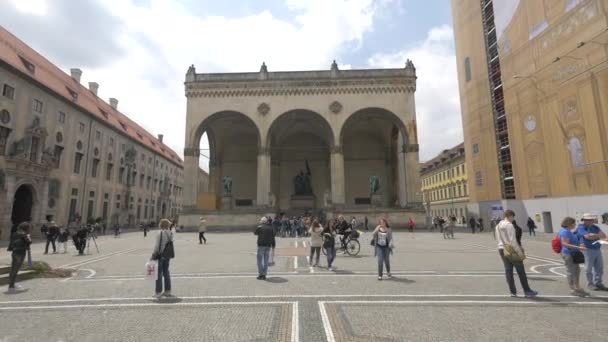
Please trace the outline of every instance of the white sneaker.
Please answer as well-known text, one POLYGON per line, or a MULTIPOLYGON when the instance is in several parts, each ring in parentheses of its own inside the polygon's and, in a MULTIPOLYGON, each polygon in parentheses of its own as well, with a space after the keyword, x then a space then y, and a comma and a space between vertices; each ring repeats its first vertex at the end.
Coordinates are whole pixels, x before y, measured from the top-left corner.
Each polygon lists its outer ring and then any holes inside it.
POLYGON ((155 293, 153 296, 153 298, 157 299, 161 299, 161 298, 163 294, 161 293, 155 293))
POLYGON ((161 296, 164 297, 173 297, 173 294, 172 296, 171 291, 166 291, 162 293, 161 296))

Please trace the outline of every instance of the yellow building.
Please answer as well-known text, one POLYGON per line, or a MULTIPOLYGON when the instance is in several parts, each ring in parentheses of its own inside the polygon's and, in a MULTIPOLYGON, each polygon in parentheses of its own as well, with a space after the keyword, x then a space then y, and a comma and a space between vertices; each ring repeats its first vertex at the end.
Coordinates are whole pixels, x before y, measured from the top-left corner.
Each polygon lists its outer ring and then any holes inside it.
POLYGON ((465 223, 467 215, 467 205, 469 200, 467 180, 467 175, 465 165, 465 154, 464 143, 459 144, 459 145, 447 150, 442 151, 439 155, 421 165, 421 174, 423 199, 428 217, 434 217, 439 216, 443 217, 456 216, 459 223, 465 223))
POLYGON ((533 216, 545 232, 551 232, 565 215, 576 216, 589 211, 600 214, 608 210, 608 36, 607 25, 608 0, 452 0, 452 6, 468 174, 472 175, 469 182, 470 198, 469 211, 482 216, 487 221, 507 208, 514 209, 521 221, 533 216))

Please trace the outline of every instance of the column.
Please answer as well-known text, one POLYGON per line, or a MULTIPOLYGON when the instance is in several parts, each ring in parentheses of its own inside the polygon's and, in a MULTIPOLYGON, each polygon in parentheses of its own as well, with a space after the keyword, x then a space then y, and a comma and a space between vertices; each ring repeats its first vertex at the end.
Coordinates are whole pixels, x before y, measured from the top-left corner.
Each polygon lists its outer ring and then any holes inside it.
POLYGON ((409 144, 402 147, 403 163, 405 170, 405 205, 409 206, 421 204, 421 197, 420 193, 421 189, 420 177, 418 168, 419 162, 419 148, 418 144, 409 144))
POLYGON ((408 176, 408 171, 406 167, 406 154, 407 146, 403 144, 401 149, 397 151, 397 194, 399 207, 403 208, 406 207, 408 202, 407 197, 407 184, 406 180, 408 176))
POLYGON ((270 182, 270 156, 269 149, 265 147, 258 147, 257 166, 257 196, 256 205, 259 207, 267 207, 269 204, 270 182))
POLYGON ((344 165, 344 158, 342 148, 341 146, 333 146, 331 149, 331 193, 333 205, 339 207, 345 205, 345 188, 344 165))
POLYGON ((189 207, 194 208, 197 206, 198 188, 198 174, 199 152, 199 148, 184 148, 184 194, 183 199, 184 203, 184 207, 189 207))

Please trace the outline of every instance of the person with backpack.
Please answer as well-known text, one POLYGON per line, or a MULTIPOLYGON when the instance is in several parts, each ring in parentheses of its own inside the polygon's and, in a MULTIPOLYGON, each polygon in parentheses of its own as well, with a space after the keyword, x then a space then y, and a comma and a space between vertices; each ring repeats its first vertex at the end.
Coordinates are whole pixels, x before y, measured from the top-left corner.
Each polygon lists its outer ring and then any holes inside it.
POLYGON ((534 221, 531 217, 528 217, 527 224, 527 226, 529 230, 529 235, 532 236, 532 235, 536 236, 535 232, 536 226, 535 222, 534 221))
POLYGON ((606 235, 595 223, 598 218, 594 215, 589 213, 585 213, 582 218, 583 223, 578 226, 576 233, 586 248, 583 252, 585 259, 585 264, 587 283, 588 289, 595 291, 608 291, 608 288, 605 287, 602 282, 603 272, 603 258, 601 250, 601 245, 598 240, 606 240, 606 235))
POLYGON ((156 282, 154 298, 159 299, 163 297, 173 297, 171 290, 171 281, 169 268, 170 264, 170 260, 174 258, 174 247, 173 243, 174 239, 174 232, 171 228, 172 224, 168 219, 162 219, 159 223, 160 231, 156 238, 152 255, 151 260, 156 260, 158 263, 158 276, 156 282), (163 289, 163 279, 164 281, 164 292, 163 289))
POLYGON ((21 268, 25 259, 26 255, 30 248, 31 240, 29 233, 31 229, 31 225, 27 222, 23 222, 16 227, 16 231, 11 235, 9 245, 7 250, 11 252, 12 261, 11 264, 11 269, 9 275, 9 279, 8 294, 14 294, 19 292, 26 291, 20 286, 15 285, 18 272, 21 268))
POLYGON ((381 218, 378 225, 372 233, 372 242, 378 262, 378 279, 380 282, 383 278, 383 271, 385 265, 388 278, 392 278, 390 270, 390 255, 394 248, 392 231, 386 219, 381 218))
POLYGON ((258 277, 255 279, 262 280, 266 280, 267 270, 268 272, 270 250, 276 243, 275 238, 275 234, 272 226, 267 224, 267 219, 264 215, 260 220, 259 224, 256 229, 254 233, 257 237, 257 252, 256 259, 257 257, 258 277))
POLYGON ((515 217, 515 213, 511 210, 504 211, 504 219, 498 223, 495 229, 495 234, 498 245, 498 251, 504 266, 507 283, 512 297, 517 297, 517 291, 514 280, 513 267, 517 271, 525 297, 535 297, 539 294, 530 288, 528 282, 523 261, 525 257, 524 251, 516 239, 516 231, 512 222, 515 217))
POLYGON ((336 256, 335 241, 336 234, 335 225, 329 224, 323 229, 323 246, 327 259, 327 265, 328 271, 334 271, 333 264, 336 256))
POLYGON ((571 290, 571 294, 577 296, 588 296, 589 294, 582 289, 579 284, 580 274, 580 264, 584 262, 584 258, 583 251, 588 249, 584 246, 579 244, 579 237, 576 233, 577 229, 576 224, 576 220, 571 217, 567 217, 562 220, 561 227, 558 235, 560 240, 561 248, 561 255, 564 261, 566 267, 568 283, 571 290))

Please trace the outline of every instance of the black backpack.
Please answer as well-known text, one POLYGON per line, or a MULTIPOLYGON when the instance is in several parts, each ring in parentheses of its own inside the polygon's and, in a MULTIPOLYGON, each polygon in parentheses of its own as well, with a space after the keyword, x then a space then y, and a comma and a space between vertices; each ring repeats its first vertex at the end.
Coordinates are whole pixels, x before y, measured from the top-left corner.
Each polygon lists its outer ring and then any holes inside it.
MULTIPOLYGON (((166 259, 171 259, 175 257, 173 241, 169 240, 166 244, 161 254, 162 257, 166 259)), ((163 235, 161 231, 161 239, 160 243, 162 246, 162 237, 163 235)), ((172 231, 170 234, 171 234, 172 237, 172 231)))

